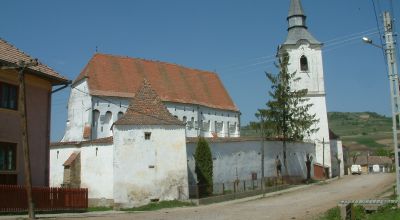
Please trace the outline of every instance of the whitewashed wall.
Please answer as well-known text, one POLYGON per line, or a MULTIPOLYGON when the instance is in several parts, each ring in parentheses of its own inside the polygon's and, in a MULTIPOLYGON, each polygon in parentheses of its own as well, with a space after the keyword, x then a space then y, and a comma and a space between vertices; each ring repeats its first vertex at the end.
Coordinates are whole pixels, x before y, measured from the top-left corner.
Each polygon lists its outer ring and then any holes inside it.
POLYGON ((56 187, 60 187, 63 182, 63 176, 64 168, 63 164, 74 151, 79 151, 81 156, 81 187, 88 188, 88 197, 91 199, 99 199, 103 198, 108 199, 113 199, 113 183, 112 179, 113 173, 113 144, 83 144, 83 146, 78 147, 74 145, 58 147, 52 147, 50 150, 50 186, 56 187))
POLYGON ((165 102, 165 104, 170 113, 175 116, 180 120, 185 122, 185 117, 187 122, 186 131, 186 137, 195 137, 199 136, 208 137, 212 137, 212 132, 216 133, 220 137, 240 137, 240 114, 239 112, 216 109, 210 108, 203 106, 177 103, 165 102), (217 127, 214 125, 217 121, 217 127), (232 128, 229 131, 228 127, 232 128), (193 123, 191 122, 193 117, 193 123))
POLYGON ((167 200, 184 199, 188 199, 188 179, 186 149, 185 132, 184 127, 176 126, 145 126, 123 125, 115 125, 113 129, 114 135, 114 144, 115 148, 114 153, 114 202, 120 207, 130 207, 143 205, 149 203, 151 199, 167 200), (145 140, 145 136, 144 132, 151 132, 150 140, 145 140))
POLYGON ((332 167, 332 175, 336 177, 337 176, 343 176, 344 174, 344 163, 343 156, 342 141, 340 140, 331 140, 330 143, 331 154, 332 162, 331 161, 332 167), (336 153, 341 162, 340 165, 340 169, 338 166, 338 161, 336 157, 335 158, 336 153))
POLYGON ((64 168, 63 164, 69 157, 72 153, 76 151, 80 151, 80 148, 73 145, 66 145, 62 147, 54 147, 50 148, 50 181, 49 185, 52 187, 60 187, 63 182, 64 168))
POLYGON ((68 103, 68 114, 67 118, 65 134, 61 141, 63 142, 78 141, 83 141, 83 133, 85 124, 88 124, 90 127, 90 115, 92 108, 91 98, 88 94, 88 86, 86 80, 82 80, 76 84, 71 88, 71 92, 68 103))
MULTIPOLYGON (((322 53, 321 46, 317 45, 311 45, 305 41, 301 41, 296 45, 285 45, 283 46, 289 54, 290 58, 288 69, 289 73, 296 72, 297 77, 300 77, 300 80, 292 83, 293 89, 297 90, 302 89, 308 89, 308 94, 309 102, 314 105, 309 109, 310 114, 316 114, 316 118, 320 121, 314 126, 320 129, 315 133, 305 139, 315 143, 316 147, 316 156, 315 161, 321 164, 323 163, 331 167, 331 156, 329 140, 329 131, 327 115, 326 100, 326 96, 324 84, 324 77, 322 53), (300 64, 300 59, 304 55, 308 61, 308 71, 301 71, 300 64), (325 146, 321 142, 325 142, 325 146)), ((332 173, 332 170, 330 170, 330 177, 332 173)))
MULTIPOLYGON (((91 126, 92 132, 92 139, 102 138, 112 136, 111 126, 113 122, 117 121, 120 115, 126 112, 130 102, 130 98, 91 96, 88 89, 87 81, 85 79, 72 87, 68 105, 68 117, 66 125, 66 131, 61 142, 76 141, 80 141, 84 140, 83 133, 85 125, 91 126), (112 119, 108 120, 110 115, 112 119)), ((178 118, 179 120, 187 122, 186 131, 186 136, 191 137, 203 136, 208 137, 212 137, 212 132, 216 132, 219 137, 240 137, 240 112, 209 108, 204 106, 189 104, 176 103, 168 102, 164 102, 169 112, 178 118), (214 125, 217 121, 217 127, 214 125)))
MULTIPOLYGON (((220 142, 210 142, 209 145, 211 149, 213 158, 213 179, 214 183, 231 182, 237 179, 242 180, 249 180, 253 172, 257 173, 257 178, 261 177, 261 140, 255 140, 253 141, 242 141, 220 142)), ((287 159, 289 176, 301 176, 305 178, 307 173, 305 161, 306 161, 306 154, 309 153, 315 158, 315 149, 314 144, 308 143, 289 143, 287 146, 287 159)), ((278 155, 283 164, 282 142, 267 141, 264 145, 265 157, 264 161, 265 177, 272 177, 276 176, 275 159, 278 155)), ((187 147, 189 174, 189 184, 196 184, 195 163, 194 155, 196 147, 196 143, 187 143, 187 147)), ((285 171, 283 167, 281 171, 285 171)))

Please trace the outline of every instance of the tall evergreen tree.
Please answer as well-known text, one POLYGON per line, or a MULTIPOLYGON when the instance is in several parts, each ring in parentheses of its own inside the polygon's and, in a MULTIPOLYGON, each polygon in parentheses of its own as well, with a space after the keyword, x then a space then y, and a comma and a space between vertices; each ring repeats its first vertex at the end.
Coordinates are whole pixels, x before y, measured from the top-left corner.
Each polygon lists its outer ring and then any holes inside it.
POLYGON ((213 189, 213 163, 211 151, 207 141, 202 137, 199 137, 195 153, 195 172, 197 176, 199 195, 202 196, 212 195, 213 189))
POLYGON ((283 157, 285 169, 287 174, 286 147, 286 142, 300 141, 316 132, 320 128, 315 128, 314 124, 318 122, 315 114, 310 114, 309 110, 312 106, 306 97, 308 90, 304 89, 296 90, 293 85, 301 79, 300 77, 296 76, 296 72, 291 73, 288 71, 289 55, 287 52, 283 52, 278 58, 278 64, 275 64, 279 70, 279 74, 266 73, 267 77, 271 83, 271 90, 268 94, 272 99, 266 103, 267 109, 259 109, 255 115, 263 121, 264 129, 267 135, 280 138, 283 142, 283 157))

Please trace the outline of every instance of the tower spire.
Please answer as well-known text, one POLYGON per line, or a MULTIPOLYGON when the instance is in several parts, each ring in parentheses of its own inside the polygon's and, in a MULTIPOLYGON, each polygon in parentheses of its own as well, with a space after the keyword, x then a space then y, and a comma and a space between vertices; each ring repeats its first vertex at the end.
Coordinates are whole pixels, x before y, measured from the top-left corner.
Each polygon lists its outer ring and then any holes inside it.
POLYGON ((296 44, 300 40, 305 40, 309 42, 310 44, 314 44, 321 45, 321 43, 317 40, 308 32, 306 24, 306 16, 303 9, 301 2, 301 0, 291 0, 290 2, 290 6, 288 15, 287 19, 288 23, 288 35, 284 45, 291 45, 296 44))
POLYGON ((302 5, 300 0, 291 0, 290 6, 289 13, 287 18, 289 25, 288 29, 295 28, 293 27, 298 27, 307 28, 306 25, 306 17, 303 10, 302 5))

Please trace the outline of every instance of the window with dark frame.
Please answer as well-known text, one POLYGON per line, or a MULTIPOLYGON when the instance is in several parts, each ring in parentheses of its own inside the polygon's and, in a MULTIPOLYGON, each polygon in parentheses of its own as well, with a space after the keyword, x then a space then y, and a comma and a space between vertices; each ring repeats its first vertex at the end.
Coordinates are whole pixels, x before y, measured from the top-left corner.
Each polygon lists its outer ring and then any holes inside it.
POLYGON ((150 140, 151 134, 151 132, 145 132, 145 140, 150 140))
POLYGON ((306 56, 303 55, 300 59, 300 65, 301 71, 307 71, 309 70, 308 65, 308 61, 306 57, 306 56))
POLYGON ((17 160, 16 151, 16 144, 14 143, 8 143, 0 142, 0 171, 15 171, 16 169, 16 158, 17 160))
POLYGON ((18 106, 17 104, 18 96, 18 87, 15 85, 10 84, 2 82, 0 82, 0 108, 3 108, 17 110, 18 106))

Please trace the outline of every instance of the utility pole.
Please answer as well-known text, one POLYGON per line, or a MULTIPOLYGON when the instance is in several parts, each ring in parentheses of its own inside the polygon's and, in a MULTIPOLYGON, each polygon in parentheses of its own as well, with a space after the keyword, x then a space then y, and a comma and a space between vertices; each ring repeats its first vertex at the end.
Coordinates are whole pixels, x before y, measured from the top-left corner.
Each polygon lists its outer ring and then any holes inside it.
POLYGON ((25 93, 26 95, 25 83, 25 79, 24 72, 25 68, 38 65, 37 58, 27 63, 23 61, 18 62, 17 66, 11 66, 2 67, 2 69, 14 69, 18 70, 18 79, 19 83, 18 98, 18 109, 20 117, 21 139, 24 160, 25 186, 27 195, 28 211, 29 219, 35 219, 34 210, 34 206, 32 196, 32 189, 31 172, 29 152, 28 131, 27 127, 26 106, 26 100, 25 93))
POLYGON ((392 107, 393 139, 395 159, 395 163, 396 169, 395 168, 396 176, 396 187, 397 199, 399 199, 400 187, 399 162, 398 136, 397 138, 398 131, 397 120, 400 114, 399 109, 399 92, 398 73, 396 53, 395 48, 395 44, 393 34, 393 26, 391 17, 389 12, 384 12, 383 16, 384 22, 384 26, 386 45, 385 49, 387 61, 390 86, 391 101, 392 107))
POLYGON ((28 136, 26 110, 26 100, 25 93, 26 95, 24 70, 28 67, 38 65, 37 60, 27 63, 20 61, 18 64, 18 69, 19 91, 19 110, 22 135, 22 146, 24 154, 24 161, 25 181, 28 203, 28 209, 29 219, 35 219, 34 210, 34 206, 32 196, 32 189, 31 172, 29 152, 28 136))
POLYGON ((260 114, 261 120, 261 135, 262 139, 261 143, 261 190, 262 188, 263 197, 265 196, 264 185, 263 181, 264 181, 264 150, 264 122, 262 114, 260 114))

